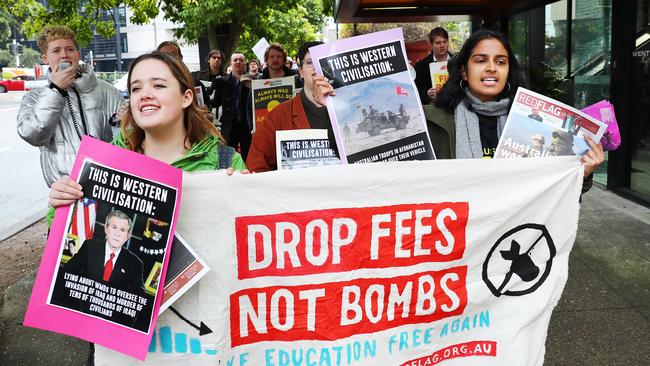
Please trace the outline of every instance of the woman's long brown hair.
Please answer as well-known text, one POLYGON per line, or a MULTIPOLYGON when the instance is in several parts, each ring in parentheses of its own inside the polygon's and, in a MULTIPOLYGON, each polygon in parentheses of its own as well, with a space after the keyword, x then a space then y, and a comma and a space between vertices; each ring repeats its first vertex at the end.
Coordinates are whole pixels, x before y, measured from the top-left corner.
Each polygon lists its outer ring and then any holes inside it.
MULTIPOLYGON (((206 110, 198 106, 196 95, 194 91, 193 81, 190 73, 186 66, 181 61, 170 55, 159 51, 153 52, 144 54, 135 59, 130 67, 127 82, 127 87, 130 95, 131 91, 131 80, 132 72, 136 65, 142 61, 151 59, 160 61, 166 64, 180 85, 180 93, 183 94, 189 89, 192 91, 193 97, 192 103, 184 109, 184 114, 183 121, 186 132, 184 143, 188 150, 191 146, 205 138, 209 134, 217 136, 220 141, 224 143, 224 138, 208 118, 206 110)), ((137 124, 134 119, 130 108, 129 107, 121 122, 121 133, 128 148, 133 151, 143 153, 142 145, 145 138, 145 133, 137 124)))

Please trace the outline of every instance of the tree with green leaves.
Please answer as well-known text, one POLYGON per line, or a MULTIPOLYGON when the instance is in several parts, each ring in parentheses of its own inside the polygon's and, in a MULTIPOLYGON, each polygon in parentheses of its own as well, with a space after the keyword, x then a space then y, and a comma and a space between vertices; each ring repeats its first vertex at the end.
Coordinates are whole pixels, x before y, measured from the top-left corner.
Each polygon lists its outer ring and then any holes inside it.
POLYGON ((207 34, 210 49, 221 48, 226 55, 230 54, 237 48, 248 55, 252 55, 251 48, 260 38, 265 37, 271 42, 283 43, 290 52, 296 52, 300 44, 307 41, 316 39, 327 15, 331 14, 332 8, 332 0, 206 0, 198 1, 166 0, 162 8, 169 19, 184 25, 176 31, 176 35, 191 42, 196 42, 200 36, 207 34), (228 34, 223 47, 219 47, 217 40, 218 31, 225 26, 228 34))
POLYGON ((21 67, 26 67, 30 68, 41 64, 42 61, 41 56, 41 52, 28 47, 23 47, 23 51, 20 57, 20 61, 21 67))
POLYGON ((248 57, 252 56, 252 47, 258 42, 261 37, 265 37, 269 42, 276 42, 282 44, 289 55, 294 57, 300 47, 304 42, 317 40, 321 37, 319 33, 325 21, 325 11, 322 0, 306 0, 297 5, 293 8, 286 11, 275 9, 271 9, 264 17, 259 20, 257 27, 253 27, 248 24, 244 24, 243 29, 237 48, 245 52, 248 57))
POLYGON ((15 62, 15 57, 12 55, 10 51, 4 49, 0 49, 0 67, 10 67, 11 62, 15 62))
POLYGON ((222 51, 229 55, 237 46, 245 47, 248 53, 251 45, 264 36, 271 41, 285 43, 290 51, 295 51, 300 43, 315 39, 324 21, 326 15, 330 15, 333 7, 332 0, 86 0, 82 1, 56 0, 49 0, 46 8, 35 0, 5 0, 6 4, 0 5, 0 9, 15 17, 29 20, 23 23, 22 31, 29 37, 34 37, 47 25, 68 25, 76 34, 78 42, 82 48, 90 43, 95 33, 108 38, 114 35, 116 26, 114 13, 120 5, 127 5, 132 12, 130 22, 136 24, 144 24, 156 17, 162 8, 166 18, 179 24, 175 31, 175 35, 191 44, 196 43, 201 36, 207 35, 210 48, 220 48, 217 39, 218 30, 225 29, 228 35, 222 51))
POLYGON ((22 67, 31 68, 41 63, 41 53, 28 47, 23 47, 23 51, 20 55, 19 60, 21 65, 16 65, 16 61, 15 56, 8 50, 4 49, 0 50, 0 67, 22 67))
POLYGON ((112 37, 115 33, 116 24, 115 19, 115 10, 121 5, 129 6, 133 13, 130 19, 134 24, 144 24, 158 15, 159 9, 157 0, 87 0, 83 1, 57 0, 47 0, 47 8, 35 0, 4 0, 0 8, 0 13, 5 12, 12 16, 22 20, 22 31, 29 37, 35 37, 44 27, 52 25, 65 25, 72 29, 75 33, 77 41, 81 47, 87 46, 92 40, 95 33, 108 38, 112 37))

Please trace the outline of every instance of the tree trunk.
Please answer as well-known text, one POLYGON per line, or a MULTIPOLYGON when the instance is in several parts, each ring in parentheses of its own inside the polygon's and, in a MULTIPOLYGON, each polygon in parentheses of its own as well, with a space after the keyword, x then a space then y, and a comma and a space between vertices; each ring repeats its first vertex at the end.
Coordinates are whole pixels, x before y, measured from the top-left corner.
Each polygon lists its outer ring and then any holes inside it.
POLYGON ((219 49, 219 47, 217 39, 217 31, 216 27, 212 25, 208 25, 206 28, 209 47, 210 50, 219 49))
POLYGON ((242 31, 242 27, 237 18, 233 18, 229 26, 229 30, 228 35, 225 46, 223 51, 228 59, 232 54, 235 50, 235 46, 239 39, 242 31))

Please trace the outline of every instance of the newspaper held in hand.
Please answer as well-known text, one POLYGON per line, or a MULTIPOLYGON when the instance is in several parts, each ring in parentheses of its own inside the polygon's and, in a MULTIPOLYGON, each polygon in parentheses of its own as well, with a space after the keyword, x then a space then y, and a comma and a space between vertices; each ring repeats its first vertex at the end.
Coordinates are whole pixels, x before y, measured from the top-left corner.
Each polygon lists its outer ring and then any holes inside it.
POLYGON ((447 81, 449 77, 447 66, 447 60, 442 62, 433 62, 429 64, 430 71, 433 89, 439 90, 447 81))
POLYGON ((253 128, 252 132, 254 133, 259 125, 263 124, 266 117, 273 109, 283 102, 289 100, 294 96, 295 82, 294 76, 280 78, 256 80, 251 81, 252 90, 251 94, 253 109, 253 128))
POLYGON ((514 102, 510 110, 506 124, 500 138, 495 154, 495 158, 542 157, 565 155, 583 155, 591 149, 585 139, 586 135, 596 142, 600 141, 606 129, 605 124, 574 108, 542 95, 520 87, 516 93, 514 102))
POLYGON ((340 158, 343 163, 358 163, 382 161, 427 160, 435 158, 426 127, 426 121, 415 85, 408 71, 403 36, 401 28, 393 29, 335 41, 310 48, 310 53, 317 73, 328 78, 336 92, 336 96, 326 97, 328 111, 337 143, 340 158))
POLYGON ((340 164, 340 161, 336 156, 335 152, 331 149, 326 129, 299 129, 297 130, 286 130, 276 131, 276 153, 278 170, 295 169, 322 166, 340 164))
POLYGON ((165 284, 163 291, 163 297, 159 313, 163 312, 202 278, 210 269, 205 262, 188 244, 177 232, 173 239, 165 284))

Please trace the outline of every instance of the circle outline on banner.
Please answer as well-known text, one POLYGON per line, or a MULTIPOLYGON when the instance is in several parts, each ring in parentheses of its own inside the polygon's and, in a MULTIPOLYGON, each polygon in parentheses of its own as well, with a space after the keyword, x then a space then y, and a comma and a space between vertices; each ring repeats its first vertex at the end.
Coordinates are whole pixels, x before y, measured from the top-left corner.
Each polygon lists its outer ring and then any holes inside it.
POLYGON ((501 236, 491 248, 482 266, 482 278, 484 282, 493 294, 497 297, 504 295, 507 296, 522 296, 533 292, 544 283, 551 271, 553 260, 557 252, 554 242, 546 226, 541 224, 527 223, 518 226, 510 230, 501 236), (512 291, 509 290, 502 293, 498 290, 490 280, 488 274, 488 264, 494 252, 501 244, 505 240, 516 233, 528 229, 538 230, 542 233, 540 236, 531 247, 523 253, 529 253, 537 244, 541 238, 547 239, 546 240, 549 252, 549 259, 545 262, 546 264, 544 271, 541 276, 530 288, 522 290, 512 291))

